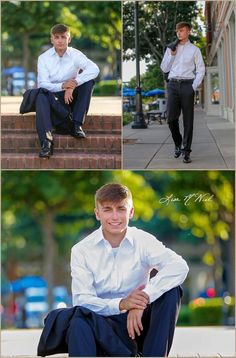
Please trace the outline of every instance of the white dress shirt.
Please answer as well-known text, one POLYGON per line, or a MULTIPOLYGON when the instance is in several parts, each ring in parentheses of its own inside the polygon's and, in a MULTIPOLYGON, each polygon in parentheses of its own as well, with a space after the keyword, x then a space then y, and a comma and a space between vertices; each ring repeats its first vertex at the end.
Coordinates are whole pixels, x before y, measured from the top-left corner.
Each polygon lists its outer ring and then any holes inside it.
POLYGON ((205 72, 205 67, 201 53, 200 49, 189 41, 182 45, 179 43, 177 47, 177 52, 175 56, 171 55, 171 49, 167 48, 163 59, 161 63, 161 67, 162 71, 166 73, 169 72, 168 79, 194 79, 192 86, 195 91, 201 83, 203 79, 205 72))
POLYGON ((85 307, 101 315, 106 316, 120 314, 119 303, 121 299, 127 297, 130 292, 144 284, 145 286, 144 291, 149 295, 150 303, 154 301, 167 291, 183 283, 188 273, 188 266, 184 259, 173 251, 167 248, 152 235, 135 227, 128 227, 126 235, 122 241, 115 256, 109 241, 104 239, 101 226, 100 228, 72 247, 71 255, 72 295, 74 307, 76 305, 85 307), (158 272, 155 277, 149 280, 149 273, 154 267, 158 272))
POLYGON ((50 91, 57 92, 62 90, 62 84, 66 81, 74 77, 78 84, 78 86, 92 79, 96 78, 99 72, 99 69, 97 65, 86 57, 82 52, 72 47, 68 47, 66 51, 62 57, 59 56, 54 47, 53 47, 48 50, 39 56, 38 61, 38 87, 45 88, 50 91), (78 72, 82 70, 81 74, 78 72))

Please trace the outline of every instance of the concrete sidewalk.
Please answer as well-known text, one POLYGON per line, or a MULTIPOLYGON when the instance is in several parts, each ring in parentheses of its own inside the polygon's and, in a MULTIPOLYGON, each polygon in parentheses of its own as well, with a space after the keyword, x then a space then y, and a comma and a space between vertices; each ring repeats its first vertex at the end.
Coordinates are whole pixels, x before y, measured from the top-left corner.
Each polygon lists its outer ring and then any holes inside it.
MULTIPOLYGON (((121 115, 122 111, 122 108, 121 97, 92 97, 90 107, 88 114, 93 115, 109 115, 121 115)), ((19 113, 19 109, 21 101, 22 101, 22 97, 18 96, 2 96, 1 99, 1 114, 14 114, 19 113)))
MULTIPOLYGON (((164 120, 162 126, 156 122, 151 122, 147 129, 132 129, 130 124, 126 125, 123 130, 124 143, 123 154, 123 165, 124 169, 212 169, 230 169, 234 170, 235 164, 235 129, 234 124, 227 121, 222 118, 215 116, 206 116, 201 108, 195 107, 195 113, 193 139, 192 151, 191 155, 192 163, 188 164, 183 163, 182 156, 177 159, 173 157, 174 144, 167 124, 164 120)), ((182 117, 180 123, 182 127, 182 117)))
MULTIPOLYGON (((225 327, 177 327, 175 333, 173 344, 170 352, 169 357, 224 357, 235 357, 235 329, 232 327, 225 327)), ((41 332, 41 330, 22 330, 3 330, 1 337, 1 357, 35 357, 37 353, 37 346, 41 332)), ((67 357, 67 354, 61 354, 59 355, 53 355, 53 357, 67 357)))

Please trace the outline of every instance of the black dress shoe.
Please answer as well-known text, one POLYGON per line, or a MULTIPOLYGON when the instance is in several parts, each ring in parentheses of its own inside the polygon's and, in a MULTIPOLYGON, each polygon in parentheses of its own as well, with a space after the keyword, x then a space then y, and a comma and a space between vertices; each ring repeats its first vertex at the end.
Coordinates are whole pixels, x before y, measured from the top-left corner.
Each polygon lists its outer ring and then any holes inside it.
POLYGON ((48 158, 53 155, 53 141, 51 141, 47 139, 46 139, 42 142, 41 147, 41 149, 39 155, 39 157, 44 158, 48 158))
POLYGON ((74 124, 71 131, 71 135, 74 137, 79 138, 85 138, 86 136, 81 126, 79 125, 74 124))
POLYGON ((191 163, 192 161, 190 157, 190 154, 185 154, 183 160, 184 163, 191 163))
POLYGON ((181 147, 175 146, 174 156, 175 158, 179 158, 179 157, 182 153, 181 147))

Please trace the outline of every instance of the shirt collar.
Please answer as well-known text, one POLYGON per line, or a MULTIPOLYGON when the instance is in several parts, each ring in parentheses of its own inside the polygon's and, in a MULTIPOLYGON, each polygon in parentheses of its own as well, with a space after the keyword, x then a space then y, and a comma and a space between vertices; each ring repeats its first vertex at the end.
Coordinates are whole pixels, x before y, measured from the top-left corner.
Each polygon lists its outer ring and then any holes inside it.
MULTIPOLYGON (((54 45, 51 49, 51 51, 50 55, 52 56, 56 54, 57 55, 58 55, 54 47, 54 45)), ((67 47, 67 49, 63 56, 64 56, 66 53, 69 57, 71 53, 70 48, 71 47, 67 47)))
POLYGON ((181 44, 180 42, 180 46, 185 46, 191 43, 189 39, 185 44, 181 44))
MULTIPOLYGON (((104 240, 105 240, 103 234, 102 230, 102 226, 101 225, 97 231, 96 229, 96 235, 94 241, 95 244, 97 244, 104 240)), ((127 241, 131 244, 132 247, 134 243, 133 242, 132 228, 131 227, 127 227, 127 231, 125 237, 122 241, 122 242, 127 241)))

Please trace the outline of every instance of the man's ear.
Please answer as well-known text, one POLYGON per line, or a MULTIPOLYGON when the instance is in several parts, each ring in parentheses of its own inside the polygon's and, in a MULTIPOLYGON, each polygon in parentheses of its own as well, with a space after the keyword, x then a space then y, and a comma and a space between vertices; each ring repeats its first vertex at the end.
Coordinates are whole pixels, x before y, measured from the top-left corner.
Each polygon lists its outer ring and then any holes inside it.
POLYGON ((133 218, 134 214, 134 208, 133 206, 130 210, 129 217, 131 220, 133 218))
POLYGON ((100 221, 100 219, 99 212, 97 208, 94 208, 94 212, 97 220, 100 221))
POLYGON ((71 41, 71 36, 69 36, 68 43, 72 42, 71 41))

